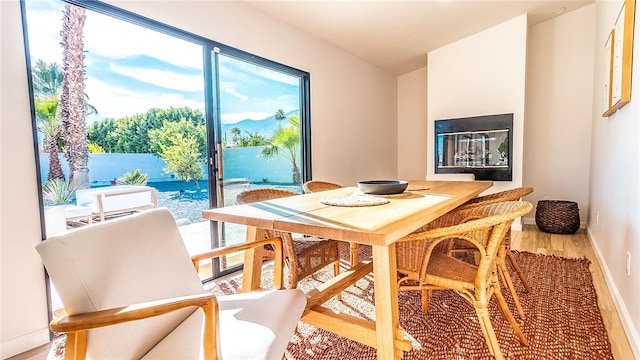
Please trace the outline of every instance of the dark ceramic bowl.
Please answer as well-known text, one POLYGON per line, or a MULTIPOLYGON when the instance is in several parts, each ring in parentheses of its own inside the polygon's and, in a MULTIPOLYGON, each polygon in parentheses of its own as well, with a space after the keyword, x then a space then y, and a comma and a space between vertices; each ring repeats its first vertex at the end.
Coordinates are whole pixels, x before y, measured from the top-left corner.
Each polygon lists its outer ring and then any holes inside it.
POLYGON ((408 182, 403 180, 372 180, 368 181, 362 181, 358 182, 358 189, 365 194, 384 195, 396 194, 403 193, 406 189, 408 185, 408 182))

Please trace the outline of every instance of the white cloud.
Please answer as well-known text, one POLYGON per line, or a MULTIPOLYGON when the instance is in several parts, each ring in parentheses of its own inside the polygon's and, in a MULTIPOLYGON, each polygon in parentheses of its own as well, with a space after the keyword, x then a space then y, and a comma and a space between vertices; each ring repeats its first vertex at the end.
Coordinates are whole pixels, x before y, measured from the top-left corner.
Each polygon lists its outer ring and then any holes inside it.
POLYGON ((197 76, 180 74, 170 71, 136 67, 123 66, 112 63, 109 66, 109 70, 115 73, 130 77, 140 81, 169 89, 173 89, 179 91, 199 91, 204 92, 204 86, 202 74, 197 76))
POLYGON ((95 54, 116 59, 120 59, 137 56, 143 54, 180 67, 202 69, 202 47, 184 40, 120 20, 115 19, 104 15, 88 11, 85 27, 86 50, 95 54))
POLYGON ((256 76, 262 78, 290 85, 296 86, 300 86, 299 78, 294 76, 249 63, 237 60, 232 60, 227 67, 222 68, 221 71, 238 72, 244 74, 251 74, 256 76), (237 67, 240 71, 233 69, 237 67))
POLYGON ((245 101, 249 99, 249 97, 245 95, 238 93, 235 88, 231 87, 223 87, 223 91, 235 97, 240 99, 241 101, 245 101))
POLYGON ((204 114, 203 103, 186 99, 181 94, 171 93, 143 92, 138 89, 134 90, 122 87, 117 87, 95 79, 87 79, 86 88, 86 92, 90 95, 89 102, 96 107, 99 112, 97 116, 93 116, 94 119, 111 118, 117 119, 145 113, 151 108, 186 107, 201 110, 204 114))
POLYGON ((34 11, 30 10, 27 15, 27 19, 29 43, 29 49, 32 62, 40 59, 50 63, 56 62, 61 65, 62 61, 62 49, 60 44, 61 38, 58 33, 61 29, 61 23, 62 13, 59 13, 57 17, 54 12, 48 11, 34 11), (58 31, 52 31, 53 28, 58 31))

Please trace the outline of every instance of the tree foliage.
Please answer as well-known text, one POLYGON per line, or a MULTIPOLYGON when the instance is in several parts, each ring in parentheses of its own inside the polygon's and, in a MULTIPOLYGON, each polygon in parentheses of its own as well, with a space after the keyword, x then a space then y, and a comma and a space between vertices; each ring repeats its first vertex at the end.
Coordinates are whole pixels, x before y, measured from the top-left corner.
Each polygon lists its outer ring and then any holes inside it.
POLYGON ((196 125, 184 119, 179 120, 181 121, 175 122, 165 121, 163 125, 160 129, 154 129, 149 131, 150 146, 153 152, 157 154, 164 159, 167 165, 164 169, 165 172, 172 173, 184 181, 192 181, 198 186, 198 180, 204 177, 203 167, 206 159, 206 130, 204 124, 196 125))
POLYGON ((246 136, 242 136, 238 137, 237 142, 237 147, 242 147, 263 146, 271 144, 270 139, 256 132, 251 133, 247 131, 244 132, 248 135, 246 136))
POLYGON ((292 176, 294 184, 301 184, 301 175, 297 163, 297 156, 300 146, 300 121, 298 117, 293 114, 288 117, 290 126, 286 127, 280 127, 271 139, 269 144, 262 149, 258 156, 272 159, 282 153, 292 164, 292 176))
POLYGON ((56 63, 48 63, 41 59, 39 59, 32 65, 33 87, 33 91, 36 96, 48 97, 55 96, 59 97, 61 88, 62 88, 63 76, 62 68, 56 63))
POLYGON ((164 159, 166 163, 165 172, 172 173, 184 181, 193 181, 198 187, 198 180, 204 177, 204 173, 202 167, 203 163, 201 155, 197 150, 197 144, 195 138, 185 137, 181 134, 177 134, 172 140, 172 144, 168 146, 163 144, 161 147, 162 149, 159 155, 164 159))
POLYGON ((62 135, 63 133, 59 117, 60 94, 62 87, 63 75, 62 68, 56 63, 47 63, 42 60, 39 60, 34 64, 32 74, 33 80, 34 100, 37 128, 43 135, 43 151, 49 154, 49 163, 48 180, 59 179, 64 180, 64 175, 59 157, 59 150, 62 146, 62 135))
POLYGON ((93 143, 89 143, 87 144, 89 152, 93 154, 103 154, 107 152, 99 145, 93 143))
MULTIPOLYGON (((32 73, 34 97, 34 103, 37 126, 43 137, 42 151, 49 153, 49 165, 48 180, 65 178, 58 154, 74 144, 66 145, 68 132, 64 131, 61 119, 61 109, 68 106, 62 104, 62 95, 64 86, 70 87, 64 82, 65 77, 62 66, 54 62, 48 63, 39 58, 32 66, 32 73)), ((89 98, 87 94, 83 94, 85 111, 85 116, 97 112, 95 107, 87 102, 89 98)), ((70 138, 72 143, 77 137, 75 133, 70 138)), ((91 144, 88 144, 88 152, 94 152, 91 148, 91 144)), ((68 94, 65 99, 77 98, 68 94)), ((80 132, 83 128, 75 128, 80 132)), ((84 116, 81 121, 84 122, 84 116)))
MULTIPOLYGON (((159 148, 152 148, 149 133, 150 131, 160 129, 167 122, 178 122, 184 119, 195 126, 200 126, 204 127, 205 122, 203 114, 199 111, 185 107, 181 108, 158 109, 154 108, 147 111, 146 113, 120 119, 106 119, 93 123, 88 130, 88 140, 91 142, 101 146, 107 153, 151 153, 158 154, 159 148)), ((206 137, 202 137, 202 143, 198 147, 206 150, 206 137)))

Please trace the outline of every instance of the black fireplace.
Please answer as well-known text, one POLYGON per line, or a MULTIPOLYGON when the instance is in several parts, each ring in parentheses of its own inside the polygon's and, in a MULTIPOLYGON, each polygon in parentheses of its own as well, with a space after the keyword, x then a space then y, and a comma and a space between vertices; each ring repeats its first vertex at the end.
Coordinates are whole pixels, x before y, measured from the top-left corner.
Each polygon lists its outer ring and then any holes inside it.
POLYGON ((470 173, 474 174, 476 180, 512 181, 513 129, 513 113, 507 114, 489 115, 451 119, 435 120, 435 174, 470 173))

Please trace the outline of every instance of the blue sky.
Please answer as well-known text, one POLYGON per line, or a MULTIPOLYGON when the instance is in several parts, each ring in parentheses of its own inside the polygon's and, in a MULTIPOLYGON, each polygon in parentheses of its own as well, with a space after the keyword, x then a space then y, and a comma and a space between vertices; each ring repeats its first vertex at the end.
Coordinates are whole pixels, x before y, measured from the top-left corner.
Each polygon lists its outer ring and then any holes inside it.
MULTIPOLYGON (((86 93, 89 97, 89 102, 98 109, 99 114, 88 118, 88 123, 105 117, 118 118, 144 113, 151 108, 188 107, 204 112, 203 56, 201 46, 97 13, 88 11, 84 30, 86 78, 86 93)), ((220 88, 222 123, 232 123, 246 119, 262 119, 273 115, 277 109, 283 109, 285 113, 299 108, 299 84, 297 78, 220 55, 220 88)), ((26 0, 29 46, 32 62, 40 59, 61 64, 62 60, 60 41, 61 19, 64 6, 62 2, 54 0, 26 0)))

